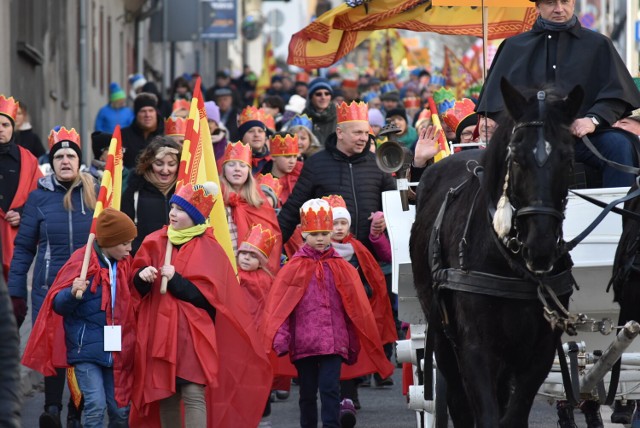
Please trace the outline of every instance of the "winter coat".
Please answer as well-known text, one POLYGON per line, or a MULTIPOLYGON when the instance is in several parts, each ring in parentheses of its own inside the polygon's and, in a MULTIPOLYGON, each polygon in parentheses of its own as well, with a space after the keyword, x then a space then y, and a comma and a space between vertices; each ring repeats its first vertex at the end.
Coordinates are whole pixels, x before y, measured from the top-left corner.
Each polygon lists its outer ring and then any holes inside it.
POLYGON ((337 113, 335 105, 332 102, 327 109, 321 112, 316 111, 316 110, 309 101, 303 113, 310 117, 312 119, 313 127, 313 133, 318 139, 321 145, 325 147, 326 141, 331 134, 335 132, 337 124, 337 113))
POLYGON ((100 109, 95 119, 94 130, 107 133, 112 134, 117 124, 122 128, 127 127, 131 125, 135 118, 133 111, 130 107, 113 108, 109 103, 100 109))
POLYGON ((165 195, 156 187, 142 176, 135 174, 131 174, 128 181, 127 188, 122 197, 121 206, 121 210, 133 220, 137 227, 138 234, 132 243, 131 255, 135 255, 142 242, 147 235, 160 229, 165 225, 169 225, 169 216, 170 204, 169 202, 175 191, 175 186, 165 195))
POLYGON ((10 428, 16 428, 21 427, 20 413, 22 397, 20 377, 20 341, 17 327, 15 319, 13 315, 13 310, 4 280, 3 269, 0 264, 0 336, 2 339, 2 344, 0 347, 0 426, 10 428))
POLYGON ((164 135, 164 122, 158 113, 157 116, 157 127, 155 131, 150 133, 145 139, 144 133, 135 120, 130 126, 122 129, 121 134, 123 149, 123 161, 124 167, 131 169, 135 167, 137 162, 137 158, 139 154, 148 144, 154 137, 164 135))
POLYGON ((284 242, 288 241, 299 221, 299 210, 303 203, 310 199, 336 194, 343 197, 352 220, 351 231, 368 249, 373 250, 369 241, 370 223, 368 219, 372 212, 382 211, 381 192, 395 189, 395 184, 390 174, 382 172, 378 167, 375 160, 375 155, 369 151, 369 145, 366 146, 363 152, 349 157, 337 149, 337 141, 335 132, 327 141, 325 150, 317 153, 305 161, 299 178, 291 194, 278 216, 284 242))
POLYGON ((15 138, 16 144, 23 147, 28 150, 37 158, 45 154, 45 150, 41 140, 37 134, 33 130, 29 123, 27 128, 23 127, 23 128, 15 132, 15 138))
POLYGON ((31 296, 33 309, 32 322, 34 322, 44 299, 58 272, 76 249, 86 245, 93 217, 94 211, 85 205, 83 197, 81 184, 74 189, 71 198, 73 210, 69 212, 64 209, 63 199, 67 189, 56 180, 54 174, 39 179, 37 189, 31 192, 24 207, 20 226, 15 241, 15 248, 9 274, 9 295, 27 299, 27 274, 35 257, 35 264, 33 275, 31 296))

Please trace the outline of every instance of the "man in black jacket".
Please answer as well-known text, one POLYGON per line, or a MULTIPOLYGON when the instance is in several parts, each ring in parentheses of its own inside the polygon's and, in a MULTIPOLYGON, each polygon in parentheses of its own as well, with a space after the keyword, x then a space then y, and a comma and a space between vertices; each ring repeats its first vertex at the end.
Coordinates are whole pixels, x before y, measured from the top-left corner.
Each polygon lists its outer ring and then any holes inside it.
MULTIPOLYGON (((299 179, 278 217, 284 241, 288 240, 299 221, 299 209, 306 200, 334 194, 341 195, 344 199, 352 219, 351 229, 355 236, 370 249, 369 234, 372 223, 372 214, 382 210, 381 192, 395 189, 395 184, 390 174, 382 172, 377 166, 374 154, 369 150, 370 146, 368 115, 366 104, 355 102, 348 106, 344 102, 339 106, 337 114, 338 120, 336 131, 327 138, 325 149, 306 160, 299 179)), ((376 218, 372 226, 381 233, 385 228, 384 218, 376 218)))
MULTIPOLYGON (((506 77, 513 85, 529 87, 550 84, 566 95, 576 85, 582 86, 585 96, 577 118, 571 126, 572 133, 578 138, 587 135, 599 151, 608 159, 627 165, 634 165, 634 152, 626 137, 610 129, 611 124, 640 106, 640 95, 624 63, 615 49, 610 39, 596 32, 583 28, 574 12, 575 0, 530 0, 535 2, 539 15, 531 30, 505 40, 499 48, 480 96, 476 111, 492 118, 499 112, 504 110, 499 88, 501 78, 506 77)), ((576 144, 576 159, 601 171, 604 187, 628 186, 633 183, 635 177, 607 166, 587 149, 579 139, 576 144)))
POLYGON ((123 166, 129 169, 135 168, 138 155, 148 144, 155 136, 164 135, 164 123, 158 110, 158 99, 154 94, 142 92, 136 96, 134 103, 134 110, 135 118, 133 123, 128 127, 122 129, 121 133, 123 149, 123 166))

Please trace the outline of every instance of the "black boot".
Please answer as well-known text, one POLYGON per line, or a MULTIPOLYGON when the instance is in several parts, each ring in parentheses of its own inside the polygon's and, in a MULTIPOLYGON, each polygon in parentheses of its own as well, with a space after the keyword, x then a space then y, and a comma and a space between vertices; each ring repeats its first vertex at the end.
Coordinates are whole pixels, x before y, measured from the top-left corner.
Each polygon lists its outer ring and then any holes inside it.
POLYGON ((632 417, 634 410, 636 406, 635 400, 626 400, 626 404, 621 404, 624 402, 621 400, 616 400, 614 404, 614 408, 611 417, 611 422, 621 424, 631 424, 632 417))
POLYGON ((557 406, 558 424, 558 428, 577 428, 574 419, 573 411, 573 407, 568 402, 564 401, 558 401, 557 406))
POLYGON ((587 428, 605 428, 600 414, 600 406, 598 402, 593 400, 587 400, 582 403, 581 408, 585 416, 585 420, 587 424, 587 428))
POLYGON ((45 412, 40 415, 39 422, 39 428, 62 428, 60 415, 61 407, 57 405, 50 405, 45 408, 45 412))
POLYGON ((81 401, 79 407, 76 407, 72 400, 69 401, 68 406, 67 424, 67 428, 82 428, 81 419, 81 414, 83 407, 84 401, 83 397, 81 401))

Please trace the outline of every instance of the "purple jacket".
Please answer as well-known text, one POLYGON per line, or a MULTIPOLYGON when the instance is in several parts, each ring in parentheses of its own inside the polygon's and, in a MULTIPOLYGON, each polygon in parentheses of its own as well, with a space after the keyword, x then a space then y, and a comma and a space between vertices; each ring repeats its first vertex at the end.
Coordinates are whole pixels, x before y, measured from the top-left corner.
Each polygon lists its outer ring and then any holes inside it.
POLYGON ((388 237, 384 233, 380 233, 377 237, 372 234, 369 235, 369 239, 371 243, 374 250, 374 255, 378 261, 386 263, 391 263, 392 257, 390 242, 388 237))
POLYGON ((295 361, 302 358, 320 355, 340 355, 349 364, 355 363, 360 346, 356 331, 346 313, 339 293, 336 288, 333 275, 327 264, 320 261, 320 257, 328 251, 332 253, 331 257, 341 258, 331 247, 324 252, 318 251, 305 244, 298 250, 294 256, 308 258, 310 263, 322 265, 322 278, 318 278, 318 265, 303 296, 289 317, 278 330, 274 339, 273 347, 278 355, 283 355, 289 352, 291 361, 295 361))

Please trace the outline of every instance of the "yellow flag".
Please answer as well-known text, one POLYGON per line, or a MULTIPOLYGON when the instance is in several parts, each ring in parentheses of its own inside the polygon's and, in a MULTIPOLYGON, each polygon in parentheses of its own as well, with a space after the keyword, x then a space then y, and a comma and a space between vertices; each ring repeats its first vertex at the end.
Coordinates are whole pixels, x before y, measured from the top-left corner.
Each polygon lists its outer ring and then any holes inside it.
POLYGON ((260 107, 260 98, 271 85, 271 79, 275 73, 276 65, 271 39, 269 37, 266 44, 262 72, 257 82, 256 87, 254 103, 254 107, 260 107))
POLYGON ((96 234, 96 219, 104 208, 113 208, 120 211, 122 191, 122 181, 123 163, 122 146, 120 126, 116 124, 111 140, 108 151, 108 155, 103 175, 95 209, 90 232, 96 234))

